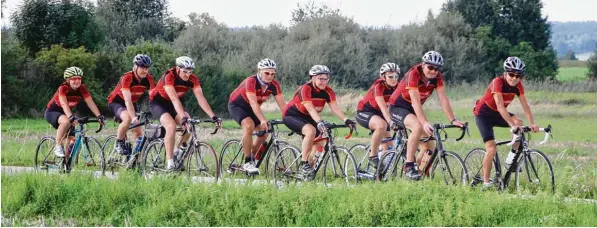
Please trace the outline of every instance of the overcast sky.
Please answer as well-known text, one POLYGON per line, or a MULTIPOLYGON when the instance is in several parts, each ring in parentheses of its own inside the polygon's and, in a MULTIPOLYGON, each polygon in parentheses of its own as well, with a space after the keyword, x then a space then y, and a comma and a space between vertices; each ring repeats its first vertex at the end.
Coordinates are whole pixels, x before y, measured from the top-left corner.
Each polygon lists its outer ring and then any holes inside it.
MULTIPOLYGON (((291 11, 296 7, 297 3, 305 4, 309 0, 169 0, 170 11, 176 16, 184 20, 188 20, 187 15, 192 12, 200 13, 207 12, 217 20, 233 27, 237 27, 257 25, 268 25, 274 23, 288 25, 291 18, 291 11)), ((414 22, 423 22, 429 9, 438 14, 442 4, 448 0, 315 0, 316 3, 321 3, 340 10, 342 14, 353 18, 357 23, 367 26, 398 26, 414 22)), ((549 21, 597 21, 597 14, 595 10, 597 6, 597 0, 543 0, 544 5, 543 14, 548 16, 549 21)), ((24 0, 6 0, 6 14, 11 14, 14 10, 24 0)), ((1 25, 8 25, 8 15, 5 15, 1 25)))

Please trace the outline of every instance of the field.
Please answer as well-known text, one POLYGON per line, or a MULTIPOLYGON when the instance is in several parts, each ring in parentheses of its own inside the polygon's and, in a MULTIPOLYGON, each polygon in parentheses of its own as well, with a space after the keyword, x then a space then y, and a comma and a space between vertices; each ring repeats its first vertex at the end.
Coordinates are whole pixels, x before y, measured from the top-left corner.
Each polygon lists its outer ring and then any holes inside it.
MULTIPOLYGON (((428 181, 416 182, 367 183, 351 188, 336 186, 329 188, 317 185, 291 186, 280 189, 267 185, 245 185, 223 184, 219 185, 193 184, 184 178, 143 180, 133 173, 124 174, 116 180, 103 178, 95 179, 87 174, 75 174, 67 176, 26 174, 2 175, 2 226, 32 226, 36 225, 57 226, 91 226, 100 225, 123 226, 595 226, 597 210, 597 138, 595 131, 597 120, 597 84, 582 82, 571 82, 559 85, 527 83, 526 90, 537 125, 544 126, 551 124, 554 130, 553 139, 544 145, 537 145, 544 135, 534 134, 530 145, 546 153, 551 160, 555 173, 556 190, 554 196, 545 191, 531 196, 528 191, 500 193, 491 191, 484 192, 466 187, 448 187, 428 181)), ((32 166, 35 145, 42 135, 54 135, 54 131, 43 119, 2 119, 1 166, 32 166)), ((448 131, 450 139, 443 145, 464 157, 469 150, 483 145, 474 122, 472 107, 487 85, 478 84, 450 85, 447 89, 456 117, 471 124, 471 137, 455 143, 453 138, 458 136, 456 131, 448 131)), ((204 129, 205 139, 219 152, 225 140, 241 137, 237 126, 232 120, 226 120, 222 133, 212 136, 206 133, 211 129, 204 129)), ((354 109, 363 91, 342 90, 338 95, 341 106, 349 116, 354 117, 354 109)), ((439 106, 435 95, 424 106, 430 120, 439 123, 447 123, 446 118, 439 106)), ((358 136, 349 140, 339 139, 339 143, 345 146, 368 142, 368 132, 360 127, 358 136)), ((269 119, 280 118, 280 114, 273 104, 268 103, 263 106, 269 119)), ((96 137, 101 140, 114 132, 116 126, 111 123, 96 137)), ((508 110, 523 118, 528 125, 519 103, 515 101, 508 110)), ((507 140, 510 136, 506 129, 496 129, 497 139, 507 140)), ((289 141, 298 147, 299 137, 291 137, 289 141)), ((503 159, 508 150, 501 147, 499 152, 503 159)), ((287 89, 284 95, 288 101, 291 92, 287 89)), ((325 112, 326 119, 337 120, 325 112)), ((339 136, 347 133, 339 129, 339 136)))

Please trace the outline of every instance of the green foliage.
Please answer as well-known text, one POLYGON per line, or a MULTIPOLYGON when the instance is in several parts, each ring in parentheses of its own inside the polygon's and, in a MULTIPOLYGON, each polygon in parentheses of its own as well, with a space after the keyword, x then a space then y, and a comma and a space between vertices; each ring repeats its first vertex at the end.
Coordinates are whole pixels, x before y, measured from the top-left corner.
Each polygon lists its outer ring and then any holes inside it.
POLYGON ((2 175, 2 197, 3 225, 14 226, 48 225, 53 226, 286 226, 590 226, 595 223, 597 208, 593 204, 575 201, 567 202, 561 198, 542 194, 532 198, 511 197, 495 192, 483 192, 465 187, 449 187, 429 182, 417 183, 403 181, 384 184, 367 184, 353 188, 317 186, 291 186, 280 189, 270 185, 194 184, 187 180, 158 178, 145 180, 132 173, 119 175, 119 180, 96 179, 91 175, 73 174, 66 178, 56 175, 43 175, 23 174, 14 176, 2 175))
MULTIPOLYGON (((94 101, 99 105, 105 106, 106 102, 102 97, 103 93, 101 91, 100 79, 95 75, 96 63, 96 56, 86 51, 84 47, 82 47, 75 49, 67 49, 59 45, 52 45, 50 49, 44 48, 38 53, 35 60, 37 71, 32 75, 33 79, 42 85, 46 88, 52 88, 52 94, 63 81, 64 83, 63 73, 65 69, 72 66, 76 66, 82 69, 84 73, 83 78, 83 82, 94 98, 94 101)), ((46 94, 44 101, 50 100, 51 94, 46 94)), ((43 107, 36 106, 38 110, 43 110, 43 107)))
POLYGON ((589 77, 593 78, 593 79, 597 78, 597 46, 593 54, 587 61, 587 65, 589 69, 589 77))
MULTIPOLYGON (((125 0, 98 0, 97 15, 99 20, 107 31, 107 35, 108 39, 113 40, 118 44, 127 45, 133 44, 138 39, 145 39, 149 40, 157 38, 171 38, 175 32, 171 31, 165 35, 167 30, 166 19, 169 15, 166 0, 137 0, 133 1, 125 0)), ((170 30, 176 30, 176 23, 174 23, 170 30)))
POLYGON ((542 3, 538 0, 494 0, 490 1, 456 0, 444 4, 443 9, 450 12, 458 12, 462 14, 467 23, 471 24, 475 30, 475 36, 484 44, 487 61, 486 74, 495 75, 502 71, 501 67, 504 60, 509 56, 518 56, 527 64, 527 74, 536 79, 545 79, 554 78, 557 73, 556 55, 549 42, 551 30, 546 17, 541 16, 542 3), (537 66, 530 66, 537 63, 537 66))
POLYGON ((555 75, 557 74, 557 70, 558 66, 555 52, 553 49, 549 48, 543 51, 535 51, 530 44, 526 42, 522 42, 513 47, 509 53, 513 56, 517 56, 525 62, 526 66, 526 74, 529 79, 536 79, 540 80, 545 79, 551 80, 555 79, 555 75))
POLYGON ((48 48, 53 44, 61 44, 67 48, 75 48, 83 46, 90 50, 95 50, 103 39, 103 33, 96 22, 94 16, 94 4, 86 0, 64 1, 26 0, 19 8, 17 12, 11 18, 17 36, 25 47, 27 47, 32 55, 36 53, 43 48, 48 48))
POLYGON ((26 92, 31 92, 28 88, 24 75, 22 73, 27 67, 30 62, 28 58, 28 51, 20 45, 18 40, 15 37, 13 31, 7 30, 2 31, 1 47, 1 68, 2 82, 1 96, 2 102, 2 117, 7 118, 5 117, 17 116, 27 111, 26 106, 22 106, 30 95, 26 92))

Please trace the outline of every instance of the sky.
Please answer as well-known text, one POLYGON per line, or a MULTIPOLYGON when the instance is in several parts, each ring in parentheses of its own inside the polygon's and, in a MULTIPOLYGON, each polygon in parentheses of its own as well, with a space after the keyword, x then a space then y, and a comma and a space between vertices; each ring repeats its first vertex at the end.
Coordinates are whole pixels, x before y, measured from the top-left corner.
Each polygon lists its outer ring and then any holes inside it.
MULTIPOLYGON (((291 11, 296 8, 297 4, 306 4, 310 0, 169 0, 170 13, 183 20, 188 21, 188 14, 192 12, 201 13, 207 12, 217 20, 231 27, 238 27, 275 24, 289 25, 291 17, 291 11)), ((388 26, 397 27, 414 22, 423 22, 429 10, 436 14, 440 11, 442 4, 448 0, 315 0, 315 4, 324 4, 332 8, 339 9, 342 15, 352 17, 358 24, 366 26, 388 26)), ((597 15, 594 11, 597 7, 597 1, 593 0, 543 0, 543 14, 547 16, 549 21, 597 21, 597 15)), ((23 0, 6 0, 5 16, 2 20, 3 27, 9 25, 8 17, 23 0)))

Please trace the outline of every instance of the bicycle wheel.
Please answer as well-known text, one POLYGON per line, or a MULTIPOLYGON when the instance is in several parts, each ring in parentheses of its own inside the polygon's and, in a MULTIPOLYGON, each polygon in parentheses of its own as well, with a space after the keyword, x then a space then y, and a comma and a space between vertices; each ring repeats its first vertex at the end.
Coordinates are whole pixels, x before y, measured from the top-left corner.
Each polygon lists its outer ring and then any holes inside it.
POLYGON ((158 140, 154 140, 149 143, 142 154, 143 154, 141 162, 140 171, 140 175, 148 179, 156 175, 160 172, 164 172, 166 169, 166 153, 164 145, 163 140, 159 139, 158 140))
POLYGON ((449 151, 444 151, 443 155, 441 154, 437 156, 432 167, 432 171, 430 175, 432 180, 439 180, 448 185, 468 185, 468 173, 464 162, 461 157, 457 154, 453 152, 449 151))
POLYGON ((281 149, 276 157, 272 170, 274 179, 274 184, 278 185, 280 181, 285 184, 297 181, 296 177, 299 172, 300 158, 299 159, 300 152, 296 148, 288 146, 290 147, 285 147, 281 149))
POLYGON ((56 142, 54 137, 46 136, 41 139, 36 148, 34 160, 34 168, 36 172, 48 172, 49 169, 57 169, 60 164, 62 163, 63 159, 55 156, 53 152, 54 147, 56 142))
POLYGON ((389 181, 389 180, 393 181, 403 176, 397 174, 402 174, 403 170, 402 169, 404 165, 404 157, 399 155, 398 152, 392 150, 383 155, 379 162, 383 162, 382 169, 378 170, 380 172, 375 174, 380 176, 379 177, 381 181, 389 181))
POLYGON ((242 152, 242 145, 240 141, 235 139, 231 140, 227 141, 224 145, 220 154, 219 162, 220 162, 219 166, 221 169, 222 177, 235 178, 240 178, 240 177, 244 178, 246 176, 245 171, 241 168, 244 163, 244 155, 242 152))
MULTIPOLYGON (((486 150, 479 148, 475 148, 468 152, 464 160, 465 165, 467 169, 469 180, 470 180, 469 185, 472 187, 483 184, 483 173, 482 169, 483 165, 483 161, 486 154, 486 150)), ((495 167, 499 167, 496 163, 495 157, 492 161, 492 173, 489 177, 493 176, 492 180, 495 186, 502 187, 499 171, 495 167)))
POLYGON ((264 170, 265 168, 265 176, 267 180, 272 179, 274 179, 274 166, 276 159, 277 156, 281 150, 281 148, 291 147, 296 151, 300 151, 295 147, 283 141, 278 141, 278 144, 272 146, 264 159, 265 159, 260 166, 260 169, 262 166, 264 170))
POLYGON ((338 146, 336 149, 336 153, 330 153, 326 158, 323 163, 322 178, 324 184, 338 185, 345 184, 350 186, 358 184, 357 173, 357 168, 355 160, 353 156, 349 152, 346 148, 338 146))
POLYGON ((103 146, 103 150, 105 155, 105 168, 104 172, 108 172, 114 175, 120 161, 120 154, 114 150, 114 148, 116 141, 116 135, 109 135, 104 142, 103 146))
POLYGON ((220 170, 219 164, 216 153, 212 146, 204 142, 200 142, 195 145, 193 150, 187 159, 187 169, 189 177, 199 177, 205 179, 209 182, 217 182, 220 174, 220 170))
POLYGON ((88 136, 82 139, 84 143, 80 145, 75 162, 77 169, 90 169, 99 171, 103 173, 103 170, 105 170, 105 161, 103 149, 102 144, 96 139, 88 136))
POLYGON ((371 174, 375 171, 373 167, 369 162, 368 157, 369 151, 369 147, 363 144, 356 144, 349 149, 349 151, 353 156, 356 160, 355 163, 356 161, 357 168, 360 173, 366 173, 371 174))
POLYGON ((518 171, 516 174, 516 186, 518 191, 527 190, 534 194, 540 191, 549 191, 554 194, 555 188, 553 168, 547 156, 539 150, 531 149, 531 151, 520 159, 518 171))

